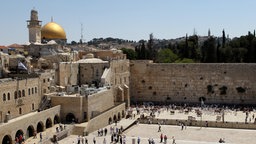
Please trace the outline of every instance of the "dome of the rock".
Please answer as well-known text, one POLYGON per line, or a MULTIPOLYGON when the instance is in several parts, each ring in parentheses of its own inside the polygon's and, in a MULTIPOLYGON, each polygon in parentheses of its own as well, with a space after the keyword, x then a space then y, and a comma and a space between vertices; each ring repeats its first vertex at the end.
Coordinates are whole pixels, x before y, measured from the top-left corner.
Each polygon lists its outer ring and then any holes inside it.
POLYGON ((62 40, 66 39, 66 34, 63 28, 58 24, 54 22, 50 22, 48 23, 42 27, 41 32, 41 38, 44 39, 64 39, 62 40))

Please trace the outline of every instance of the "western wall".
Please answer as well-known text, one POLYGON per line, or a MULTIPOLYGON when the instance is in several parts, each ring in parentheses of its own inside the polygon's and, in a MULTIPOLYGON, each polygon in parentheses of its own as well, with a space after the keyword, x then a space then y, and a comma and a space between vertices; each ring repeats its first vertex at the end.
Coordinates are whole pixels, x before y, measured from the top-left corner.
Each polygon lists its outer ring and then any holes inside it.
POLYGON ((130 94, 132 102, 149 102, 172 103, 189 103, 200 104, 203 100, 205 104, 240 104, 253 105, 256 98, 256 63, 242 63, 238 64, 234 63, 205 63, 183 64, 158 64, 151 61, 130 61, 130 94))

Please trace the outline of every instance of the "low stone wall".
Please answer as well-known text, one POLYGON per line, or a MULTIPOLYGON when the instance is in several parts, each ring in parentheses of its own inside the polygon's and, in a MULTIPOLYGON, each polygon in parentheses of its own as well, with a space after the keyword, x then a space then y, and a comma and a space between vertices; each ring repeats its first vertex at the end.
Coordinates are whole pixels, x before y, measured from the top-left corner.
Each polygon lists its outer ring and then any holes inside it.
POLYGON ((125 111, 125 103, 123 103, 119 105, 97 116, 90 120, 88 124, 86 130, 85 128, 85 133, 90 133, 94 131, 99 129, 100 128, 107 126, 109 123, 109 118, 113 118, 116 114, 117 117, 118 113, 121 113, 122 115, 122 111, 125 111))
POLYGON ((140 123, 147 124, 157 124, 172 125, 179 125, 180 123, 184 123, 185 125, 190 126, 206 127, 206 123, 208 123, 208 127, 222 128, 226 128, 243 129, 256 129, 256 125, 255 123, 251 123, 235 122, 228 122, 210 121, 206 121, 190 120, 166 119, 138 119, 140 123))
POLYGON ((10 136, 13 141, 15 140, 15 135, 18 130, 20 130, 25 133, 24 134, 26 137, 27 135, 27 129, 30 125, 31 126, 36 130, 37 128, 37 124, 40 122, 42 122, 44 131, 46 127, 46 121, 48 118, 51 119, 53 125, 54 122, 53 122, 55 115, 60 116, 60 105, 48 109, 40 112, 33 113, 23 116, 17 120, 13 119, 6 123, 0 125, 0 140, 3 140, 3 137, 6 136, 10 136))

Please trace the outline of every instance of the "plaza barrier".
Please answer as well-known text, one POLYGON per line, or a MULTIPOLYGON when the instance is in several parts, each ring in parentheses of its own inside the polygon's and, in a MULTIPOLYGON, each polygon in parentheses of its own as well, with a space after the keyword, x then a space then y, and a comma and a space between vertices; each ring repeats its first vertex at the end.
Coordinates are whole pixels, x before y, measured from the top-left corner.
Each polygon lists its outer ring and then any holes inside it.
POLYGON ((144 119, 138 119, 139 122, 145 124, 153 124, 170 125, 179 125, 184 124, 184 126, 189 126, 206 127, 224 128, 244 129, 256 129, 256 124, 252 123, 236 122, 229 122, 223 121, 225 122, 213 121, 207 121, 193 120, 175 119, 160 119, 150 118, 146 118, 144 119))

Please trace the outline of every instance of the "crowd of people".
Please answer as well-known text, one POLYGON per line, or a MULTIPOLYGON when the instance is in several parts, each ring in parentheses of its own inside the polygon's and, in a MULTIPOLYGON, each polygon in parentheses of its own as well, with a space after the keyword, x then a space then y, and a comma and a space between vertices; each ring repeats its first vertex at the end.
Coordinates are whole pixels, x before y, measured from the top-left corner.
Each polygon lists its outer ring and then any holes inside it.
POLYGON ((256 111, 254 107, 247 107, 234 105, 232 106, 219 105, 215 104, 207 105, 203 103, 204 104, 198 105, 189 105, 185 104, 181 105, 172 104, 168 105, 155 105, 151 104, 133 105, 129 108, 127 113, 132 117, 136 117, 131 115, 132 112, 133 112, 134 115, 134 111, 137 115, 140 115, 140 118, 144 119, 148 119, 148 123, 152 123, 152 118, 155 118, 165 111, 170 113, 170 115, 174 115, 177 111, 180 113, 188 114, 192 114, 194 113, 197 117, 201 117, 203 115, 201 114, 207 115, 211 117, 212 116, 217 119, 213 120, 220 121, 225 119, 226 122, 226 120, 225 115, 229 115, 235 117, 236 117, 239 111, 246 114, 244 118, 244 122, 247 123, 255 123, 256 125, 256 116, 255 118, 254 114, 256 111))
POLYGON ((25 142, 25 136, 23 134, 19 134, 15 139, 16 144, 24 144, 25 142))

